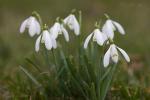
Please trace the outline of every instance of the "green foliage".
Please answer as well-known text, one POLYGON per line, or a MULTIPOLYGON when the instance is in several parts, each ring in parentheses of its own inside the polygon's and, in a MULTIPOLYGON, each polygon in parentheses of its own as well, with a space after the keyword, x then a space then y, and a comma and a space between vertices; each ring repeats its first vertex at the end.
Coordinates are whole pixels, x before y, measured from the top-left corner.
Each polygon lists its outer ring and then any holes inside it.
MULTIPOLYGON (((27 77, 24 76, 25 83, 21 83, 19 82, 24 82, 19 79, 21 78, 23 74, 19 77, 18 81, 21 86, 18 86, 19 88, 24 90, 16 90, 14 91, 19 91, 25 94, 27 96, 23 99, 28 98, 33 98, 31 99, 39 98, 40 100, 53 98, 54 99, 58 99, 71 100, 69 99, 82 100, 84 99, 89 100, 104 100, 105 97, 110 87, 112 80, 112 78, 116 68, 116 64, 115 66, 109 66, 109 67, 105 69, 103 68, 101 59, 96 59, 96 57, 100 58, 102 57, 97 57, 101 54, 99 53, 102 48, 97 46, 96 44, 91 43, 90 48, 86 50, 84 49, 83 48, 81 44, 76 43, 72 45, 77 45, 77 52, 71 53, 66 52, 62 51, 64 50, 63 46, 59 45, 59 46, 56 50, 48 51, 43 47, 39 54, 34 54, 30 56, 32 57, 27 58, 23 66, 27 66, 25 67, 20 66, 21 71, 23 71, 26 76, 27 77), (42 63, 43 60, 46 63, 42 63), (25 92, 25 91, 29 91, 30 92, 25 92)), ((22 98, 19 94, 18 92, 16 96, 12 98, 22 98)))

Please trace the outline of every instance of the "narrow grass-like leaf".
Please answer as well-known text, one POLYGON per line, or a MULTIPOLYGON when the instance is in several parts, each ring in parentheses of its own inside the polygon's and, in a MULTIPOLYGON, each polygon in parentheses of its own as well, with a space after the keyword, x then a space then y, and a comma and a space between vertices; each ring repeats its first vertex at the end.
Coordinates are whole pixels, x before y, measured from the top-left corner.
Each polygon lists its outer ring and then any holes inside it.
POLYGON ((84 55, 84 58, 87 69, 90 76, 91 81, 96 82, 96 77, 95 73, 94 68, 88 59, 86 55, 84 55))
POLYGON ((66 59, 64 54, 62 50, 60 48, 60 54, 64 62, 64 64, 66 68, 70 73, 75 83, 78 87, 85 98, 87 98, 86 94, 84 92, 82 87, 75 74, 72 68, 74 66, 70 63, 69 59, 66 59))
POLYGON ((67 60, 69 72, 70 72, 74 81, 80 90, 82 94, 86 97, 85 92, 84 94, 83 88, 81 84, 80 79, 78 78, 81 78, 76 76, 77 74, 74 68, 73 69, 73 65, 70 60, 71 59, 65 59, 67 60))
MULTIPOLYGON (((112 81, 113 76, 115 73, 115 71, 117 66, 116 63, 113 67, 112 65, 112 68, 108 75, 107 76, 106 78, 105 76, 105 80, 104 78, 102 82, 101 80, 101 100, 104 100, 109 89, 112 81)), ((111 66, 110 65, 110 67, 111 67, 111 66)))
POLYGON ((95 87, 94 83, 92 83, 91 86, 91 91, 90 89, 91 94, 90 92, 91 96, 90 94, 91 97, 91 100, 97 100, 95 87))
POLYGON ((57 74, 56 79, 61 76, 63 72, 65 69, 65 67, 63 65, 59 70, 57 74))
POLYGON ((28 58, 26 58, 26 61, 32 65, 41 73, 42 72, 40 68, 39 68, 37 64, 36 64, 31 60, 28 58))
POLYGON ((34 82, 37 86, 39 88, 42 86, 30 73, 24 68, 21 66, 19 66, 22 71, 34 82))
POLYGON ((79 56, 80 54, 79 59, 79 69, 78 69, 81 77, 83 78, 81 79, 89 83, 89 82, 93 81, 92 80, 89 73, 87 66, 87 63, 84 58, 85 52, 86 51, 82 48, 80 48, 79 56))
POLYGON ((44 55, 46 57, 44 57, 47 65, 51 70, 51 65, 48 53, 47 49, 44 47, 43 46, 44 51, 44 55))
POLYGON ((87 95, 88 98, 89 96, 90 87, 83 79, 82 82, 83 85, 82 85, 87 95))
POLYGON ((107 77, 111 70, 111 67, 108 67, 108 68, 101 78, 100 81, 102 81, 107 77))

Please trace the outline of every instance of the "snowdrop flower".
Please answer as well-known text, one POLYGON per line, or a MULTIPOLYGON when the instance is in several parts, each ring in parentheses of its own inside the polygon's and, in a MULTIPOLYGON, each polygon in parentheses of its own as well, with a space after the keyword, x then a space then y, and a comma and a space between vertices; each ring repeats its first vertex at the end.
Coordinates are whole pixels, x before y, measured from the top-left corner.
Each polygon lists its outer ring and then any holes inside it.
POLYGON ((66 25, 71 29, 69 30, 73 30, 76 35, 79 35, 80 33, 80 26, 76 18, 73 14, 71 14, 63 20, 65 25, 66 25))
POLYGON ((68 43, 69 39, 69 36, 67 31, 64 27, 64 26, 57 22, 49 29, 51 30, 49 30, 51 34, 52 34, 55 39, 57 39, 57 38, 59 34, 63 34, 65 38, 65 39, 68 43))
POLYGON ((51 50, 53 47, 54 49, 57 48, 57 44, 55 39, 52 34, 50 34, 48 30, 43 30, 42 34, 37 38, 35 45, 35 51, 38 52, 40 48, 40 43, 44 43, 47 50, 51 50))
POLYGON ((122 26, 120 26, 122 25, 117 22, 109 19, 108 19, 103 26, 102 31, 103 33, 107 34, 107 36, 111 39, 115 38, 114 37, 114 31, 118 30, 120 34, 124 35, 125 33, 125 32, 122 26))
POLYGON ((104 67, 107 67, 109 64, 111 59, 114 63, 117 63, 119 58, 118 59, 119 56, 118 51, 121 53, 127 62, 130 62, 130 59, 128 55, 125 51, 114 44, 111 44, 109 48, 105 54, 104 57, 103 61, 104 67))
POLYGON ((41 30, 40 24, 39 23, 35 17, 31 16, 24 21, 22 23, 20 27, 20 33, 23 33, 24 32, 27 27, 28 29, 29 34, 32 38, 35 34, 40 34, 41 30))
POLYGON ((105 42, 107 38, 105 34, 100 31, 99 29, 95 29, 86 39, 84 43, 84 48, 87 48, 89 42, 92 37, 93 37, 93 41, 95 41, 101 46, 102 46, 104 42, 105 42))

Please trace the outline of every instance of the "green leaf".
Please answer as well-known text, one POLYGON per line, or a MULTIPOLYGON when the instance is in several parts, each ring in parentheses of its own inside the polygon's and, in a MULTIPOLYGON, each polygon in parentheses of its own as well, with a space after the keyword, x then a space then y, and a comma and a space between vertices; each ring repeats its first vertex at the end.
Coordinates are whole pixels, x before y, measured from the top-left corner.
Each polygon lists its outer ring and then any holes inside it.
POLYGON ((46 62, 47 65, 50 69, 51 71, 51 65, 48 53, 48 50, 44 47, 46 46, 43 47, 42 45, 44 52, 44 58, 46 62))
POLYGON ((30 73, 24 68, 21 66, 19 66, 22 71, 34 82, 37 86, 39 88, 42 86, 30 73))
POLYGON ((84 57, 85 63, 88 71, 89 77, 90 75, 91 82, 96 82, 96 77, 95 73, 94 68, 91 63, 88 59, 86 55, 84 57))
POLYGON ((100 81, 102 81, 107 77, 111 70, 111 67, 108 67, 108 68, 101 78, 100 81))
MULTIPOLYGON (((108 75, 107 73, 107 77, 104 78, 102 82, 101 80, 100 86, 101 84, 101 92, 100 90, 101 96, 101 100, 104 100, 109 89, 112 81, 113 76, 115 72, 117 65, 115 64, 111 69, 109 73, 108 75)), ((110 65, 109 67, 111 67, 110 65)))
POLYGON ((38 65, 28 58, 26 58, 26 61, 32 65, 41 73, 42 72, 40 68, 39 69, 38 65))
POLYGON ((89 100, 97 100, 96 93, 96 91, 94 83, 93 84, 92 82, 91 87, 90 93, 91 91, 90 95, 91 93, 90 97, 91 95, 91 99, 89 100))
POLYGON ((72 58, 68 58, 66 59, 64 54, 62 50, 60 48, 60 54, 62 59, 63 59, 65 67, 69 72, 70 73, 72 78, 74 82, 77 86, 78 88, 86 99, 87 97, 83 89, 83 88, 80 83, 78 78, 79 78, 81 77, 77 77, 75 71, 74 67, 73 69, 74 66, 70 60, 72 58))

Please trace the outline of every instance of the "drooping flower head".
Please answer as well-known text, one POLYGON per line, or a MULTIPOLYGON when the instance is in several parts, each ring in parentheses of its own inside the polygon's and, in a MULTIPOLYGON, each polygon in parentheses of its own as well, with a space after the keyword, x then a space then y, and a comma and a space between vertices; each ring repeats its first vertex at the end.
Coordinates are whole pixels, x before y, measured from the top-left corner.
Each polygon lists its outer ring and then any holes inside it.
POLYGON ((31 16, 29 17, 25 20, 23 21, 20 27, 20 33, 24 33, 24 32, 27 27, 29 35, 32 37, 37 34, 38 36, 40 34, 41 30, 41 29, 40 25, 38 21, 34 16, 31 16))
POLYGON ((63 34, 65 38, 65 39, 68 43, 69 39, 69 36, 67 31, 62 24, 61 24, 57 22, 50 28, 50 31, 49 29, 50 35, 51 33, 56 40, 58 36, 58 35, 63 34))
POLYGON ((113 39, 114 37, 114 31, 118 30, 117 31, 121 34, 124 35, 125 33, 124 29, 120 23, 119 25, 119 23, 108 18, 102 28, 102 32, 106 34, 107 34, 108 38, 113 39))
POLYGON ((76 18, 75 15, 71 14, 63 20, 65 25, 67 25, 71 31, 72 29, 76 35, 79 35, 80 33, 80 27, 79 23, 76 18))
POLYGON ((114 62, 114 63, 118 63, 119 56, 118 51, 121 53, 127 62, 130 62, 130 59, 128 55, 125 51, 114 44, 111 44, 109 48, 105 54, 104 57, 103 61, 104 67, 107 67, 109 65, 110 61, 110 60, 114 62))
POLYGON ((57 48, 57 43, 53 35, 49 33, 50 32, 46 29, 44 29, 41 34, 37 39, 35 45, 35 51, 38 52, 40 48, 40 43, 44 43, 47 50, 51 50, 53 47, 54 49, 57 48))
POLYGON ((84 43, 84 48, 87 48, 89 42, 92 37, 93 37, 93 41, 97 42, 97 45, 98 43, 101 47, 103 45, 107 38, 105 34, 100 31, 99 29, 95 29, 86 39, 84 43))

